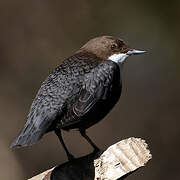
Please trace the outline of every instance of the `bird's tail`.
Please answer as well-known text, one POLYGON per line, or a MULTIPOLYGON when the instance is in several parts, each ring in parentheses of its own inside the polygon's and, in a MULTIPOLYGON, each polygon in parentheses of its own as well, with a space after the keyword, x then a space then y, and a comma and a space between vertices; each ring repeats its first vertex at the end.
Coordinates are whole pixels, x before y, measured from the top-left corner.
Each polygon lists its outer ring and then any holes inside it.
POLYGON ((35 143, 41 139, 44 133, 45 132, 39 131, 37 130, 33 124, 29 127, 29 125, 25 124, 24 128, 23 129, 15 139, 10 146, 11 148, 16 147, 22 147, 34 144, 35 143))

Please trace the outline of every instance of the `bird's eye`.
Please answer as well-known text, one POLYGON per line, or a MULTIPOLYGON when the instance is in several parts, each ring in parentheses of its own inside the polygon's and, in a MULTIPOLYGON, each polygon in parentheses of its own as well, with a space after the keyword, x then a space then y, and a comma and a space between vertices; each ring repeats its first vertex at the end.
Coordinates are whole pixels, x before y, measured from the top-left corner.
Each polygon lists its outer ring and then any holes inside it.
POLYGON ((117 44, 112 44, 111 47, 112 51, 113 50, 117 48, 117 44))
POLYGON ((123 41, 119 40, 118 41, 118 46, 121 48, 123 45, 123 41))

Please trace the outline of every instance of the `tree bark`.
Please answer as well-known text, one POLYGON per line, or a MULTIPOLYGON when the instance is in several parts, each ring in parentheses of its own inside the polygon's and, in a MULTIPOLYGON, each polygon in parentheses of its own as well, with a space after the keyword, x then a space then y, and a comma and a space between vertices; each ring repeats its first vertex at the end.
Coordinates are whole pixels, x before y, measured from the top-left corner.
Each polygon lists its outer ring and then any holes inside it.
POLYGON ((149 150, 148 151, 147 145, 143 139, 137 138, 132 137, 121 141, 109 147, 107 150, 99 152, 95 152, 79 158, 74 159, 63 164, 59 165, 36 176, 28 180, 112 180, 123 179, 125 178, 139 168, 145 165, 152 157, 149 150))

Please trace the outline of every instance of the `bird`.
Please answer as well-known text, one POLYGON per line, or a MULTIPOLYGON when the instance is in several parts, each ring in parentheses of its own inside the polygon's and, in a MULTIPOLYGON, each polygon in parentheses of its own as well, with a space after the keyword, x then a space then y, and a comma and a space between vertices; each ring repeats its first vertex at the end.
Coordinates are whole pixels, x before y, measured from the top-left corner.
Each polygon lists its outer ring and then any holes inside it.
POLYGON ((95 153, 100 150, 96 144, 86 135, 86 130, 100 121, 109 113, 116 104, 120 98, 122 89, 122 72, 123 66, 127 58, 132 55, 144 54, 147 51, 131 49, 121 38, 105 35, 107 36, 102 36, 91 39, 71 56, 67 58, 51 72, 42 84, 33 101, 28 114, 26 123, 25 123, 24 127, 12 143, 10 147, 22 147, 32 145, 41 139, 44 134, 54 131, 63 147, 69 161, 75 158, 68 150, 62 137, 62 131, 68 131, 73 129, 77 129, 93 148, 95 153))

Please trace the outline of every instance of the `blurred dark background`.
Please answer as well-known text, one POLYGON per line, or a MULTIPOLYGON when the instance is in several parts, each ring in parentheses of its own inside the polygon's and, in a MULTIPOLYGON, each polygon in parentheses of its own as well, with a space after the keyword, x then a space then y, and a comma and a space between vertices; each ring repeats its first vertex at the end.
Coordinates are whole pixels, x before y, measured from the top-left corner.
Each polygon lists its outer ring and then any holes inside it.
MULTIPOLYGON (((64 58, 69 56, 91 38, 102 35, 112 35, 120 37, 126 41, 132 47, 139 49, 143 49, 148 51, 146 55, 130 57, 125 65, 123 75, 123 92, 120 101, 107 117, 98 124, 88 130, 88 134, 103 149, 120 140, 131 136, 144 138, 149 145, 153 155, 153 159, 145 167, 128 177, 129 180, 152 180, 167 179, 179 180, 180 176, 179 165, 180 139, 180 57, 179 44, 180 40, 179 36, 180 28, 180 0, 174 0, 170 1, 164 0, 153 0, 149 1, 139 0, 130 1, 110 0, 101 0, 97 1, 87 0, 66 1, 58 0, 33 0, 29 1, 19 0, 12 1, 8 0, 0 0, 0 80, 1 84, 0 93, 0 112, 1 116, 0 137, 0 163, 1 179, 10 180, 21 180, 26 179, 67 160, 62 147, 53 133, 48 134, 37 144, 27 148, 17 149, 9 149, 9 145, 23 126, 30 106, 35 95, 42 82, 53 68, 57 66, 64 58)), ((80 135, 75 131, 63 134, 67 145, 73 154, 77 157, 90 153, 92 149, 80 135)))

